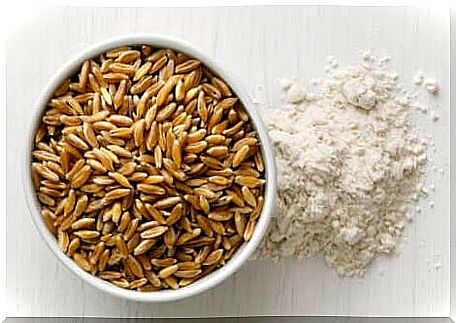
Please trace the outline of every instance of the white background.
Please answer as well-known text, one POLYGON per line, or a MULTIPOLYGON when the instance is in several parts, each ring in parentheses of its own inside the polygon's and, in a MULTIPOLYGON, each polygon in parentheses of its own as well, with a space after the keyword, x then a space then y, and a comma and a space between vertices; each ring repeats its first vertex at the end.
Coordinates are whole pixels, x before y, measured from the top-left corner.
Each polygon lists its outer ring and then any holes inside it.
POLYGON ((448 113, 449 31, 449 12, 445 9, 326 7, 251 7, 245 8, 156 9, 92 9, 88 8, 50 9, 40 12, 10 34, 8 44, 7 187, 7 288, 8 316, 52 315, 77 316, 160 316, 307 315, 399 315, 448 316, 449 309, 448 113), (175 303, 154 305, 131 303, 110 297, 84 284, 62 267, 44 245, 33 227, 22 196, 19 152, 26 132, 24 128, 35 99, 53 72, 75 54, 93 42, 128 32, 144 32, 165 33, 185 38, 201 47, 237 74, 252 92, 257 84, 264 84, 269 105, 278 106, 280 96, 275 79, 284 76, 294 76, 303 81, 321 74, 325 59, 330 54, 339 57, 341 65, 357 61, 355 48, 372 48, 375 53, 392 55, 391 66, 404 76, 403 82, 411 87, 410 78, 418 68, 441 81, 442 92, 438 99, 429 101, 433 107, 438 104, 441 120, 434 125, 426 115, 420 115, 419 125, 423 132, 434 134, 437 145, 436 154, 431 153, 431 162, 445 169, 444 175, 431 173, 429 182, 435 182, 437 189, 429 198, 435 202, 435 208, 430 210, 424 202, 422 213, 408 228, 400 256, 377 261, 364 279, 342 279, 316 259, 277 265, 266 261, 251 262, 225 283, 202 295, 175 303), (441 269, 435 268, 434 263, 441 263, 441 269))

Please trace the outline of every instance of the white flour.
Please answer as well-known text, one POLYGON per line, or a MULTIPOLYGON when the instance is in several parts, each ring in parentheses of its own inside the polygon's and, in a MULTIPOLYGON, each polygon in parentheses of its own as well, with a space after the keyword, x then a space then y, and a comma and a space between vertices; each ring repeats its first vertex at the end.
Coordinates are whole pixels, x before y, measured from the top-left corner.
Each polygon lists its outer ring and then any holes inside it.
POLYGON ((410 99, 399 93, 396 82, 397 74, 385 70, 382 61, 375 61, 370 55, 365 55, 363 64, 339 69, 335 62, 323 84, 323 94, 310 94, 293 82, 281 80, 281 87, 285 94, 282 109, 265 111, 264 118, 269 127, 278 169, 279 209, 257 254, 279 260, 290 256, 303 257, 323 253, 327 264, 343 275, 358 276, 364 273, 368 264, 378 255, 393 253, 397 248, 404 226, 410 217, 409 205, 423 194, 422 176, 426 160, 426 143, 410 132, 408 121, 410 99))
POLYGON ((437 81, 433 78, 431 77, 426 77, 425 79, 423 72, 419 71, 414 75, 413 82, 415 85, 419 86, 423 85, 429 93, 433 94, 437 94, 439 90, 439 85, 437 81))

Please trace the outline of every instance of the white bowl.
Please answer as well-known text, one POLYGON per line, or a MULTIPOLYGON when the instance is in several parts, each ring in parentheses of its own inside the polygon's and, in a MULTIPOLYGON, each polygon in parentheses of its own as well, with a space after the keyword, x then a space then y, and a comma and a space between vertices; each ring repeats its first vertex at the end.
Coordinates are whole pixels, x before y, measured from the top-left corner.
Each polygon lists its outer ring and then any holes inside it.
POLYGON ((90 47, 72 59, 56 73, 40 96, 32 112, 32 120, 27 132, 27 140, 24 151, 23 178, 23 185, 27 204, 35 225, 43 239, 59 260, 76 275, 93 286, 108 293, 128 300, 150 302, 166 302, 181 299, 195 295, 217 285, 235 272, 249 258, 261 241, 267 229, 276 204, 276 172, 274 159, 266 128, 256 111, 248 93, 238 80, 224 69, 220 64, 189 43, 171 37, 146 34, 134 34, 109 39, 90 47), (186 53, 200 61, 226 81, 242 102, 251 118, 252 123, 258 134, 264 158, 266 182, 265 189, 265 201, 263 209, 256 226, 253 236, 249 242, 243 244, 235 254, 225 265, 208 275, 185 287, 175 290, 163 290, 152 292, 142 292, 123 289, 88 273, 77 266, 75 262, 63 253, 57 245, 56 239, 46 226, 41 218, 39 201, 36 196, 31 178, 31 156, 34 134, 40 123, 41 116, 49 99, 53 96, 54 91, 61 82, 78 70, 84 61, 116 47, 137 44, 148 44, 155 47, 170 48, 186 53))

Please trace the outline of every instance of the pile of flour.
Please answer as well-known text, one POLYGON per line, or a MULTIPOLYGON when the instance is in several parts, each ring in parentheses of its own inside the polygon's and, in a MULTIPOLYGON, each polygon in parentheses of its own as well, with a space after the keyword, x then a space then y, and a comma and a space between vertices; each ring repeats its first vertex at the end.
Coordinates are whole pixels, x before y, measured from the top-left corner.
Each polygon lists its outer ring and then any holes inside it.
POLYGON ((269 129, 278 168, 278 211, 273 219, 268 233, 257 254, 279 260, 289 257, 305 257, 323 253, 327 264, 336 269, 339 274, 349 276, 361 276, 370 262, 378 255, 393 253, 399 244, 402 232, 409 217, 409 206, 423 194, 422 179, 426 162, 426 146, 424 141, 412 133, 407 119, 412 101, 397 88, 397 74, 387 70, 382 63, 367 55, 360 65, 339 68, 331 68, 322 84, 322 93, 312 95, 292 81, 281 80, 284 93, 282 109, 266 110, 263 115, 269 129))

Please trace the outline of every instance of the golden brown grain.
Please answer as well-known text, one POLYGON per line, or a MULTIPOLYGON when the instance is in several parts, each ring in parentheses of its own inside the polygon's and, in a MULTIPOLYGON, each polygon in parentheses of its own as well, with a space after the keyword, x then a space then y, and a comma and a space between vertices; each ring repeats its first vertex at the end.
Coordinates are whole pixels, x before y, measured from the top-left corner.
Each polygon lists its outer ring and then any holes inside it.
POLYGON ((223 254, 224 250, 222 249, 218 249, 209 254, 209 255, 202 263, 202 265, 207 266, 213 265, 214 264, 218 262, 221 258, 223 254))
POLYGON ((172 258, 164 258, 162 259, 153 259, 151 260, 151 264, 156 267, 161 268, 168 267, 174 265, 177 261, 176 259, 172 258))
POLYGON ((178 269, 178 265, 172 265, 160 270, 158 276, 163 279, 169 277, 175 273, 178 269))
POLYGON ((153 228, 152 228, 145 231, 141 233, 141 238, 145 239, 149 239, 156 238, 160 236, 165 233, 168 229, 168 227, 164 226, 158 226, 153 228))
POLYGON ((173 276, 170 276, 163 279, 164 283, 165 283, 170 287, 173 289, 178 289, 179 287, 179 285, 177 281, 173 276))
POLYGON ((91 266, 87 258, 82 255, 78 253, 74 253, 76 254, 73 254, 73 258, 77 265, 86 271, 90 271, 91 270, 91 266))
POLYGON ((264 204, 264 161, 256 134, 241 103, 226 83, 203 66, 200 61, 169 49, 155 49, 147 45, 119 47, 83 63, 78 73, 62 82, 49 102, 35 135, 31 167, 33 184, 42 209, 41 215, 48 229, 56 236, 59 247, 84 270, 123 288, 146 291, 183 287, 208 274, 224 264, 244 242, 250 240, 264 204))
POLYGON ((145 253, 151 249, 157 242, 157 240, 151 239, 144 239, 135 247, 134 251, 134 255, 136 256, 141 255, 145 253))
POLYGON ((133 274, 134 275, 141 278, 144 277, 144 272, 142 267, 140 263, 134 256, 131 255, 130 254, 126 260, 126 263, 129 268, 133 274))

